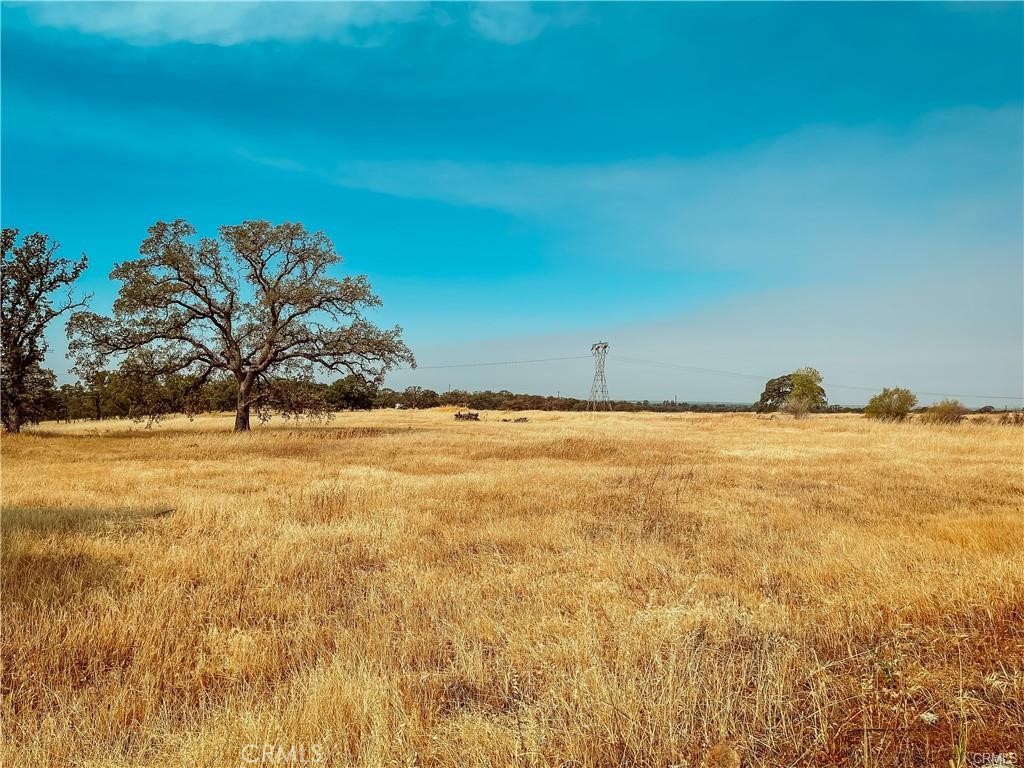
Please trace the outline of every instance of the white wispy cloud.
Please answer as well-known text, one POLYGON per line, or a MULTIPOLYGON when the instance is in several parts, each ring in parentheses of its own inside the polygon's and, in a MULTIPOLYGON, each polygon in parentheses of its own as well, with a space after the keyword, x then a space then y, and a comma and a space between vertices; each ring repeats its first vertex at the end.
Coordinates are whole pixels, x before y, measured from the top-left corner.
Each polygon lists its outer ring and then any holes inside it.
POLYGON ((339 39, 349 42, 372 43, 375 37, 371 33, 384 26, 415 20, 425 9, 420 3, 334 3, 176 2, 132 2, 90 3, 41 3, 28 6, 34 22, 44 26, 73 29, 88 34, 121 39, 137 45, 155 45, 178 42, 200 43, 227 46, 245 42, 269 40, 339 39))
POLYGON ((536 11, 529 3, 509 2, 483 2, 476 5, 470 15, 470 21, 473 28, 483 37, 506 44, 515 45, 534 39, 541 34, 550 21, 550 17, 536 11))
POLYGON ((513 45, 528 41, 540 35, 553 17, 547 10, 537 10, 528 3, 477 3, 464 13, 452 14, 449 9, 420 2, 303 2, 299 0, 280 2, 253 2, 221 0, 217 2, 122 2, 35 3, 26 7, 34 22, 42 26, 71 29, 87 34, 117 39, 141 46, 182 42, 228 46, 251 42, 268 41, 334 40, 353 45, 376 45, 384 41, 397 26, 419 21, 429 21, 439 26, 448 26, 461 17, 477 35, 499 43, 513 45))

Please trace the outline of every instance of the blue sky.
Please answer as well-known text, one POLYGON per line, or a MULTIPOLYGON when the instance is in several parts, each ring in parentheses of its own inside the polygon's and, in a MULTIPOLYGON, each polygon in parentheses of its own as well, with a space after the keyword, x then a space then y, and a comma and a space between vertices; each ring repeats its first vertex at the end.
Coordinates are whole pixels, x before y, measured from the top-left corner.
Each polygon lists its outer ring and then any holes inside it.
MULTIPOLYGON (((48 232, 71 253, 88 252, 95 309, 107 311, 118 287, 106 280, 113 263, 134 257, 147 226, 157 219, 186 218, 204 232, 248 218, 300 221, 331 236, 352 272, 366 273, 385 304, 378 321, 401 324, 423 368, 390 376, 391 386, 489 388, 586 395, 591 361, 453 369, 428 365, 586 355, 599 337, 611 343, 608 378, 613 398, 753 400, 761 381, 622 359, 773 375, 807 364, 823 370, 833 402, 861 403, 870 392, 838 385, 903 386, 926 392, 1020 396, 1024 387, 1022 127, 1024 4, 324 4, 270 3, 2 4, 2 217, 4 226, 48 232)), ((60 329, 55 329, 49 363, 66 371, 60 329)))

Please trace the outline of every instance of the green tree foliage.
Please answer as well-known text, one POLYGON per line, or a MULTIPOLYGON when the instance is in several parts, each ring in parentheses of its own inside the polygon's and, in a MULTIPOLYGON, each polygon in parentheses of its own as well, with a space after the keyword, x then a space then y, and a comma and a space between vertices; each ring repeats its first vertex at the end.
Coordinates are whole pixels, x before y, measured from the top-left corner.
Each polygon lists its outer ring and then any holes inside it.
POLYGON ((83 254, 79 259, 71 260, 58 256, 59 244, 40 232, 28 235, 17 245, 18 230, 6 228, 2 230, 2 271, 0 277, 0 397, 3 402, 2 421, 5 431, 19 432, 23 423, 37 416, 40 405, 53 389, 53 374, 40 367, 47 349, 44 332, 50 322, 73 309, 84 307, 86 301, 74 299, 70 290, 87 266, 87 257, 83 254))
POLYGON ((119 397, 118 386, 114 383, 115 373, 102 369, 90 369, 81 376, 82 392, 91 410, 90 417, 97 420, 120 413, 124 406, 123 402, 119 397))
POLYGON ((22 404, 21 424, 31 424, 52 418, 53 413, 59 413, 61 404, 60 393, 56 386, 56 376, 52 371, 41 367, 38 363, 33 363, 25 373, 22 404))
POLYGON ((237 399, 235 381, 229 376, 220 374, 211 376, 202 387, 204 410, 211 412, 222 412, 234 410, 237 399))
POLYGON ((401 394, 392 389, 384 387, 376 391, 374 398, 374 408, 394 408, 402 405, 401 401, 401 394))
POLYGON ((336 380, 327 387, 325 395, 327 402, 332 411, 357 410, 367 410, 374 407, 374 400, 377 389, 373 384, 354 374, 336 380))
POLYGON ((797 398, 808 401, 813 408, 823 408, 827 406, 827 399, 822 384, 822 374, 813 367, 803 367, 791 373, 792 387, 789 399, 797 398))
POLYGON ((917 403, 917 398, 912 392, 904 388, 884 388, 881 392, 870 399, 864 410, 865 416, 875 419, 890 421, 904 421, 917 403))
POLYGON ((822 386, 822 374, 812 367, 802 367, 791 374, 792 389, 785 401, 785 410, 790 413, 796 418, 801 418, 810 412, 826 409, 827 405, 827 400, 825 392, 822 386))
POLYGON ((765 388, 755 406, 755 410, 760 413, 776 412, 784 405, 792 390, 792 374, 787 374, 769 380, 766 384, 765 388))
POLYGON ((353 373, 378 384, 389 369, 400 363, 415 364, 411 353, 401 339, 401 329, 379 330, 364 317, 363 312, 381 305, 364 276, 336 279, 329 274, 342 260, 323 233, 310 233, 300 224, 273 225, 263 220, 221 227, 219 239, 197 238, 195 229, 184 220, 154 223, 140 249, 140 258, 118 264, 110 275, 122 283, 111 318, 78 312, 69 323, 72 351, 84 368, 98 368, 111 357, 121 357, 138 375, 155 378, 176 374, 186 375, 194 388, 201 387, 218 373, 235 382, 235 431, 249 430, 251 409, 320 412, 324 406, 323 398, 306 399, 315 389, 295 382, 311 382, 322 372, 353 373))
POLYGON ((410 386, 400 396, 399 401, 404 407, 411 408, 430 408, 439 406, 441 403, 440 396, 433 390, 423 388, 415 386, 410 386))
POLYGON ((326 420, 330 415, 332 410, 327 399, 327 388, 308 377, 298 378, 288 378, 278 377, 272 380, 269 396, 258 405, 260 417, 268 421, 272 413, 277 413, 285 418, 299 420, 304 417, 313 420, 326 420))

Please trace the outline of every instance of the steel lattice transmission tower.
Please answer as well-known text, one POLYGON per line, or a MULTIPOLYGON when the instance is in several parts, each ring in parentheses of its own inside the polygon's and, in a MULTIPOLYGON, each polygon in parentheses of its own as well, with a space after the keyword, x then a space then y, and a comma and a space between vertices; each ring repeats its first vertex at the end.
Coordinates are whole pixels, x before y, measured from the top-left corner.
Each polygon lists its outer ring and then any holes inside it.
POLYGON ((605 371, 605 365, 609 346, 607 342, 596 342, 591 349, 595 363, 595 371, 587 410, 601 410, 606 404, 608 411, 612 410, 611 403, 609 399, 605 371))

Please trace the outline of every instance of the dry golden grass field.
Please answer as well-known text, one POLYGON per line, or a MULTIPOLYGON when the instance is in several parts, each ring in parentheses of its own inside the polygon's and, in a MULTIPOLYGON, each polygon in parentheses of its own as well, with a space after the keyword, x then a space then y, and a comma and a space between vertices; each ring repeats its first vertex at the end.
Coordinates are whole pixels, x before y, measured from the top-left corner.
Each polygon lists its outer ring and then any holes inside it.
POLYGON ((521 414, 483 413, 481 423, 458 422, 439 411, 342 414, 324 425, 273 424, 234 436, 228 416, 172 419, 148 430, 132 421, 45 426, 2 440, 2 712, 4 766, 213 766, 294 765, 351 766, 702 766, 860 766, 981 766, 981 753, 1024 753, 1024 430, 982 423, 941 426, 875 423, 856 416, 815 416, 799 422, 782 416, 530 413, 525 425, 501 421, 521 414))

